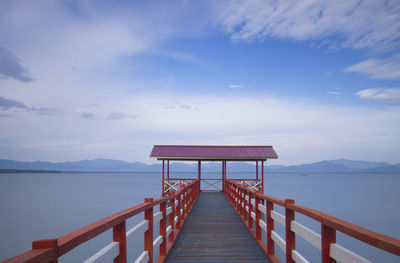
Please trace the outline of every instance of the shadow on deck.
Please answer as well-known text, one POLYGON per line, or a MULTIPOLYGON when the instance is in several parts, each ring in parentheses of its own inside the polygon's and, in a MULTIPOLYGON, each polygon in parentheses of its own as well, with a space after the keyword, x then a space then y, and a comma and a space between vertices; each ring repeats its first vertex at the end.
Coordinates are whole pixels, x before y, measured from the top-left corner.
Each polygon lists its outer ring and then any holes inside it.
POLYGON ((267 257, 252 236, 225 196, 222 192, 201 192, 192 210, 188 216, 174 245, 167 257, 165 262, 269 262, 267 257))

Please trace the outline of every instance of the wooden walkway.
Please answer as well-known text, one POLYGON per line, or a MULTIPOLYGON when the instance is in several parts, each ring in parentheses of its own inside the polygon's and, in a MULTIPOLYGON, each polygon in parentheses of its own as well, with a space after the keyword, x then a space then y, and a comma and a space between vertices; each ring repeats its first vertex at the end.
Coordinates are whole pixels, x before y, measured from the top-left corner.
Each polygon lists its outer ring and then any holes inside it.
POLYGON ((266 256, 252 236, 225 196, 222 192, 201 192, 192 210, 188 216, 174 245, 169 253, 165 262, 208 262, 269 262, 266 256))

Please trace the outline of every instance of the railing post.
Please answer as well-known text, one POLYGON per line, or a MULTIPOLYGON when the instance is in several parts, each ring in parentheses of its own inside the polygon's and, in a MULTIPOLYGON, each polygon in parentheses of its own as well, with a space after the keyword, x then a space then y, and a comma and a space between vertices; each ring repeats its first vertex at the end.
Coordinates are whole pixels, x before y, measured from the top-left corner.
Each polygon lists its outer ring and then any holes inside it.
POLYGON ((288 204, 294 204, 294 200, 290 199, 285 199, 285 221, 286 241, 286 262, 289 263, 295 263, 292 257, 292 250, 296 250, 295 234, 291 229, 291 223, 295 218, 295 212, 287 207, 288 204))
POLYGON ((166 202, 164 202, 160 204, 160 212, 162 212, 162 218, 159 223, 160 231, 160 235, 161 235, 163 240, 161 244, 160 245, 160 253, 159 251, 160 256, 166 256, 166 246, 167 242, 166 229, 166 221, 167 217, 166 212, 166 202))
POLYGON ((45 240, 41 240, 33 241, 32 244, 32 249, 39 249, 52 248, 53 250, 53 260, 49 262, 52 263, 58 263, 58 248, 57 239, 49 239, 45 240))
MULTIPOLYGON (((149 258, 148 263, 153 263, 153 210, 154 210, 152 205, 151 207, 145 210, 144 215, 144 219, 149 221, 148 222, 148 229, 144 234, 144 250, 148 252, 148 254, 149 258)), ((145 198, 145 203, 153 203, 153 198, 145 198)))
POLYGON ((127 257, 126 238, 126 222, 124 219, 124 221, 113 227, 113 241, 118 242, 119 242, 119 255, 114 259, 114 263, 126 263, 127 261, 127 257))
MULTIPOLYGON (((174 240, 175 225, 174 221, 175 211, 175 198, 173 198, 169 201, 169 205, 172 209, 171 213, 169 215, 169 226, 171 226, 171 232, 168 238, 169 243, 170 242, 173 242, 174 240)), ((174 193, 170 194, 173 196, 174 196, 174 193)))
POLYGON ((336 230, 326 225, 322 224, 321 225, 321 246, 322 254, 321 252, 322 258, 322 263, 334 263, 337 261, 330 257, 330 244, 332 243, 336 243, 336 230))
POLYGON ((246 199, 247 191, 248 190, 244 190, 244 194, 243 198, 244 202, 244 212, 243 210, 244 214, 244 218, 246 219, 247 217, 248 211, 246 210, 248 202, 246 199))
POLYGON ((260 203, 260 199, 256 194, 255 199, 255 206, 256 222, 255 221, 256 229, 256 238, 257 240, 261 240, 261 228, 259 224, 261 217, 261 212, 258 207, 260 203))
POLYGON ((248 193, 249 198, 248 201, 249 210, 248 213, 248 227, 249 229, 253 229, 253 221, 252 214, 253 208, 251 200, 252 198, 250 190, 248 193))
POLYGON ((274 242, 271 236, 271 233, 274 229, 274 221, 272 217, 271 216, 271 211, 272 211, 274 206, 273 203, 267 200, 266 205, 266 213, 267 231, 267 254, 270 255, 275 255, 274 242))
POLYGON ((176 210, 176 215, 178 218, 176 226, 176 229, 180 229, 181 227, 181 203, 182 205, 181 200, 181 193, 180 193, 176 196, 178 200, 178 204, 176 210))

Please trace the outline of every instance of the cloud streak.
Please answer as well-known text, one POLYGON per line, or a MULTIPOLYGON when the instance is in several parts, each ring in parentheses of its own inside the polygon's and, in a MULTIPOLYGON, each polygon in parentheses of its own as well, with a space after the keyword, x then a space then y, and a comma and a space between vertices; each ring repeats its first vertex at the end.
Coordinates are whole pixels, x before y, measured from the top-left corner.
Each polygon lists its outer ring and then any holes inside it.
POLYGON ((386 88, 388 89, 380 88, 370 88, 372 89, 367 89, 357 92, 357 94, 360 98, 364 99, 377 101, 386 103, 391 104, 396 104, 400 105, 400 88, 386 88))
POLYGON ((372 79, 395 80, 400 80, 400 61, 399 57, 392 59, 381 59, 371 58, 351 66, 345 69, 345 72, 357 72, 367 76, 372 79))
POLYGON ((107 118, 107 120, 121 120, 129 118, 136 118, 140 116, 136 115, 128 114, 124 113, 115 111, 111 112, 110 112, 107 118))
POLYGON ((29 76, 28 71, 22 64, 20 59, 14 54, 11 51, 0 46, 0 79, 4 79, 11 78, 24 82, 30 82, 34 80, 29 76))
POLYGON ((305 1, 286 1, 282 0, 272 1, 259 1, 255 0, 249 1, 233 0, 222 4, 220 17, 223 30, 230 35, 233 40, 245 41, 270 37, 278 39, 291 39, 296 41, 317 40, 323 39, 328 46, 338 45, 355 49, 366 48, 381 52, 399 49, 400 29, 400 4, 396 1, 354 1, 328 2, 315 0, 305 1))
MULTIPOLYGON (((3 98, 5 97, 0 97, 0 110, 7 111, 9 111, 15 109, 21 109, 27 112, 37 114, 35 115, 50 116, 61 116, 63 115, 61 110, 53 108, 43 107, 27 107, 23 102, 11 99, 3 98)), ((3 117, 10 117, 13 115, 9 114, 3 114, 3 117)))

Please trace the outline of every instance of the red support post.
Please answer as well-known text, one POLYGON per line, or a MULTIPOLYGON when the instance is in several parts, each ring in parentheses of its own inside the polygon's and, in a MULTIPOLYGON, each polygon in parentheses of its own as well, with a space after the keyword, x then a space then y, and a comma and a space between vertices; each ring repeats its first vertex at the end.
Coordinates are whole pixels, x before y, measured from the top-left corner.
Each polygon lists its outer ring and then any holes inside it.
MULTIPOLYGON (((291 229, 291 223, 295 218, 295 213, 292 209, 285 208, 285 220, 286 240, 286 262, 289 263, 295 263, 295 262, 292 257, 292 251, 296 249, 295 234, 291 229)), ((287 204, 294 204, 294 200, 290 199, 285 199, 285 205, 287 208, 287 204)))
MULTIPOLYGON (((171 226, 171 232, 168 238, 168 242, 170 242, 170 243, 174 241, 174 236, 175 226, 174 222, 175 210, 175 198, 174 198, 169 201, 169 204, 172 209, 172 211, 169 215, 169 226, 171 226)), ((171 195, 174 195, 174 193, 171 193, 171 195)))
POLYGON ((176 211, 177 217, 178 215, 178 219, 176 227, 178 229, 182 228, 181 227, 181 214, 182 204, 181 195, 183 194, 179 193, 177 196, 178 200, 178 205, 176 211))
POLYGON ((160 235, 161 235, 163 240, 161 244, 160 243, 160 248, 159 255, 162 256, 166 256, 166 246, 167 242, 166 229, 166 222, 167 218, 166 211, 166 202, 164 202, 160 204, 160 212, 162 212, 162 218, 159 223, 160 235))
POLYGON ((113 227, 113 241, 118 242, 119 242, 119 255, 114 259, 114 263, 126 263, 127 261, 127 257, 126 238, 126 221, 124 221, 119 224, 113 227))
POLYGON ((256 229, 256 238, 257 240, 261 240, 262 235, 261 234, 261 228, 259 224, 261 217, 261 212, 258 208, 258 206, 260 203, 260 198, 257 196, 255 196, 255 204, 256 222, 255 221, 256 229))
POLYGON ((198 164, 198 179, 201 179, 201 162, 199 159, 198 164))
POLYGON ((272 217, 271 216, 271 212, 273 209, 273 203, 267 200, 266 203, 266 210, 267 236, 267 254, 270 255, 275 255, 274 242, 271 236, 271 233, 274 229, 274 221, 272 217))
POLYGON ((321 246, 322 254, 321 252, 322 258, 322 263, 337 263, 335 262, 337 261, 330 257, 330 244, 332 243, 336 243, 336 230, 326 225, 322 224, 321 225, 321 246))
POLYGON ((248 191, 244 190, 243 194, 244 208, 243 206, 244 218, 246 218, 247 220, 248 216, 246 215, 248 215, 248 211, 246 210, 248 202, 247 203, 246 196, 247 192, 248 191))
POLYGON ((58 240, 56 239, 48 239, 44 240, 40 240, 34 241, 32 243, 32 249, 43 249, 52 248, 53 250, 53 260, 49 262, 52 263, 58 263, 58 240))
POLYGON ((169 180, 170 179, 169 172, 169 160, 167 160, 167 179, 169 180))
POLYGON ((262 165, 261 167, 262 173, 262 189, 261 187, 262 191, 262 194, 264 194, 264 161, 261 161, 262 165))
POLYGON ((222 161, 222 176, 221 183, 222 191, 224 192, 225 191, 224 188, 224 177, 225 165, 225 161, 222 161))
MULTIPOLYGON (((145 210, 144 215, 144 219, 149 221, 148 222, 148 229, 144 234, 144 250, 148 252, 148 254, 149 258, 148 263, 153 263, 153 206, 145 210)), ((145 203, 151 203, 153 202, 153 198, 145 198, 145 203)))
POLYGON ((165 182, 164 177, 164 159, 162 162, 162 194, 164 197, 165 191, 165 184, 164 180, 165 182))
POLYGON ((253 207, 251 201, 251 193, 249 190, 249 197, 248 204, 249 208, 248 215, 248 227, 249 229, 253 229, 253 220, 252 215, 253 207))
POLYGON ((258 182, 258 161, 256 161, 256 178, 258 182))

